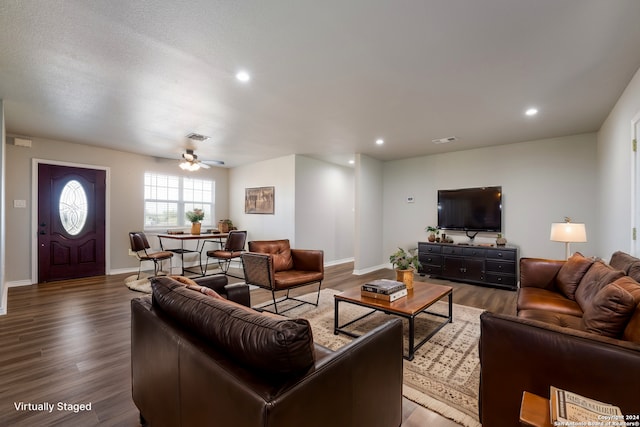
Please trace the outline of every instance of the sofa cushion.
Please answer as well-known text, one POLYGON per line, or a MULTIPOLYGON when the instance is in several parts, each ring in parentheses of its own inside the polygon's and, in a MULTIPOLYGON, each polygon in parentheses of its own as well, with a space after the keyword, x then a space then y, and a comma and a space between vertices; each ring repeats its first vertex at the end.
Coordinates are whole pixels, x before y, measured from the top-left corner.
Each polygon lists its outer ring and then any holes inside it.
POLYGON ((615 269, 599 260, 600 261, 595 261, 581 280, 575 293, 575 299, 584 312, 591 304, 591 302, 598 292, 605 286, 624 276, 624 272, 615 269))
POLYGON ((623 333, 623 339, 625 340, 634 342, 640 344, 640 304, 638 304, 635 309, 623 333))
POLYGON ((576 330, 583 330, 582 319, 581 317, 575 316, 568 314, 548 311, 546 310, 523 310, 518 313, 518 317, 530 320, 542 321, 542 322, 562 327, 567 327, 576 330))
POLYGON ((168 277, 159 277, 152 280, 153 304, 195 334, 201 337, 248 369, 258 373, 279 377, 302 374, 315 364, 312 332, 309 323, 303 319, 280 319, 262 314, 250 309, 234 305, 223 299, 214 298, 194 291, 168 277))
POLYGON ((576 302, 568 299, 558 292, 548 290, 534 287, 525 287, 518 290, 517 304, 518 316, 522 310, 543 310, 555 313, 576 316, 582 316, 582 310, 576 302))
POLYGON ((600 290, 593 299, 590 306, 586 307, 582 320, 583 326, 586 331, 614 338, 620 338, 627 324, 637 305, 633 295, 629 292, 628 281, 634 281, 627 277, 623 277, 607 285, 600 290))
POLYGON ((594 260, 590 258, 585 258, 581 253, 577 252, 569 258, 560 269, 557 276, 556 281, 558 289, 568 298, 571 300, 575 300, 575 293, 578 286, 585 274, 593 264, 594 260))

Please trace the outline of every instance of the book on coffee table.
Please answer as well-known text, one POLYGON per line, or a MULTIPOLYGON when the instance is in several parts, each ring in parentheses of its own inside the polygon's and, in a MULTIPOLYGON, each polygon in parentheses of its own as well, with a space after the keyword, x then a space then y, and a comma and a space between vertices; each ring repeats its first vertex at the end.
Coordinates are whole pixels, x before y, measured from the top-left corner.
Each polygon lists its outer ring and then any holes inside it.
POLYGON ((392 302, 404 297, 406 297, 408 293, 406 288, 401 290, 400 290, 391 294, 384 294, 373 292, 369 292, 361 289, 361 295, 365 297, 376 299, 383 301, 392 302))
POLYGON ((366 283, 362 285, 361 290, 364 291, 388 295, 407 288, 403 282, 387 279, 379 279, 366 283))

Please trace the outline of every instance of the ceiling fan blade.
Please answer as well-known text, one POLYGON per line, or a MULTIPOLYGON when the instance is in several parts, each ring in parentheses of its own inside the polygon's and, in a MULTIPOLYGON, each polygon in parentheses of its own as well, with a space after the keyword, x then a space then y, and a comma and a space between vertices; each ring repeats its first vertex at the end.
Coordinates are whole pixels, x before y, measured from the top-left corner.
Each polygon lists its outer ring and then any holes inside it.
POLYGON ((221 166, 225 164, 225 162, 220 160, 206 160, 201 162, 209 165, 212 165, 221 166))
POLYGON ((200 167, 208 169, 211 167, 209 165, 203 162, 199 162, 197 163, 201 166, 200 167))

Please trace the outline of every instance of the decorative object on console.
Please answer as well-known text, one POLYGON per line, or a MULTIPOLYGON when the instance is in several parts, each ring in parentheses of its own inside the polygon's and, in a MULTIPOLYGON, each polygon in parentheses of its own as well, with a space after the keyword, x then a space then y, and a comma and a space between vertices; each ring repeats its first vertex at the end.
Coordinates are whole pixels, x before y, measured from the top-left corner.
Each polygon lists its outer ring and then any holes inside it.
POLYGON ((575 242, 587 242, 585 223, 572 223, 570 217, 565 217, 565 223, 552 223, 550 238, 551 241, 561 242, 565 242, 565 259, 569 259, 570 255, 570 243, 575 242))
POLYGON ((396 271, 396 280, 404 283, 408 289, 413 289, 413 276, 414 272, 422 268, 417 255, 411 255, 410 251, 406 251, 402 248, 398 248, 398 251, 392 254, 389 259, 396 271))
POLYGON ((500 233, 498 233, 496 240, 496 245, 499 246, 505 246, 507 242, 507 239, 503 237, 504 236, 500 233))
POLYGON ((226 233, 234 229, 235 229, 232 220, 228 219, 223 219, 218 222, 218 228, 220 232, 225 233, 226 233))
POLYGON ((429 234, 428 239, 429 242, 434 242, 436 241, 436 237, 440 232, 440 230, 435 227, 431 226, 427 226, 424 230, 431 234, 429 234))
POLYGON ((185 214, 187 218, 192 224, 191 230, 191 234, 195 235, 199 235, 201 231, 201 222, 204 218, 204 210, 197 208, 195 208, 191 211, 189 211, 185 214))

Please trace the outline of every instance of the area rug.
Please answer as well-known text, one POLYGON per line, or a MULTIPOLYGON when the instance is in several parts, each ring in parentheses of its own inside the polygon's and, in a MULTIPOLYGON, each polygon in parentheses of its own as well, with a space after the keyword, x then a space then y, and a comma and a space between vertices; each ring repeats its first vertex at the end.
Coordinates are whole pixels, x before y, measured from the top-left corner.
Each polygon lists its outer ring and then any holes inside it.
POLYGON ((152 292, 151 288, 151 284, 149 280, 149 276, 143 273, 142 273, 138 280, 138 274, 126 277, 124 281, 125 286, 132 290, 145 293, 150 293, 152 292))
MULTIPOLYGON (((412 361, 404 360, 403 395, 410 400, 464 426, 471 427, 481 427, 478 418, 478 393, 480 370, 478 351, 478 343, 480 335, 480 323, 479 316, 484 311, 476 308, 453 304, 453 323, 448 324, 439 331, 417 351, 412 361)), ((301 317, 310 321, 315 342, 336 350, 353 340, 344 334, 334 335, 334 295, 340 292, 330 289, 325 289, 321 291, 319 307, 305 305, 287 312, 287 317, 301 317)), ((361 334, 388 320, 390 316, 380 313, 376 313, 352 325, 353 332, 361 334)), ((416 320, 416 342, 418 342, 443 319, 431 316, 421 315, 416 320)), ((371 310, 350 304, 340 303, 340 324, 342 324, 371 310)), ((437 302, 429 310, 445 314, 448 308, 446 302, 437 302)), ((317 294, 313 293, 299 298, 313 301, 317 294)), ((408 330, 408 322, 404 321, 405 338, 408 330)), ((278 309, 286 309, 285 302, 278 309)), ((407 343, 405 339, 405 353, 407 349, 407 343)))

